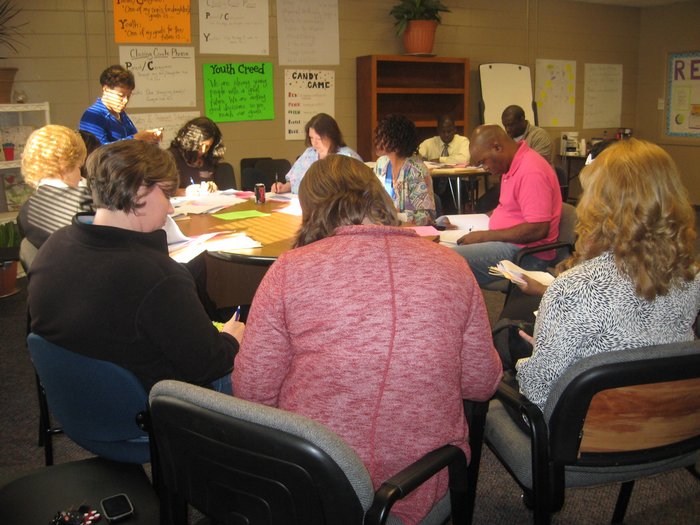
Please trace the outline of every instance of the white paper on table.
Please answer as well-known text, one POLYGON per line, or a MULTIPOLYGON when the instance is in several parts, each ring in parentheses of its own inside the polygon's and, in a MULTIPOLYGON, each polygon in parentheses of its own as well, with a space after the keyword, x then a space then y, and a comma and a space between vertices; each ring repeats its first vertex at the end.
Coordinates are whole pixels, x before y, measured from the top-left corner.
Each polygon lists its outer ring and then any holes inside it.
POLYGON ((440 242, 446 245, 456 245, 458 240, 463 236, 473 231, 483 231, 489 229, 489 216, 485 214, 463 214, 459 215, 453 215, 441 216, 436 220, 436 224, 440 226, 444 225, 448 223, 458 228, 454 229, 445 230, 440 233, 440 242))
POLYGON ((263 246, 260 242, 256 241, 244 233, 235 234, 210 240, 205 243, 205 247, 207 251, 232 252, 245 249, 259 248, 263 246))
POLYGON ((205 244, 207 240, 219 234, 215 232, 213 233, 207 233, 194 238, 185 237, 186 241, 178 242, 173 244, 169 244, 169 254, 172 259, 180 263, 187 263, 206 250, 205 244))
POLYGON ((190 241, 193 240, 183 234, 175 220, 171 216, 167 216, 166 221, 162 229, 165 230, 167 237, 167 242, 169 246, 172 245, 190 241))
POLYGON ((299 199, 295 197, 290 202, 289 206, 288 206, 274 210, 276 212, 283 213, 296 216, 302 216, 302 210, 300 204, 299 199))
POLYGON ((193 197, 176 197, 170 200, 175 212, 178 215, 183 213, 192 214, 215 213, 221 209, 247 201, 231 194, 222 192, 216 192, 210 194, 193 197))
POLYGON ((298 197, 291 192, 283 193, 268 192, 266 195, 266 199, 270 201, 277 202, 290 202, 298 199, 298 197))
POLYGON ((531 271, 525 270, 509 260, 503 260, 488 269, 491 275, 499 275, 506 278, 515 283, 525 284, 525 280, 523 279, 523 275, 526 275, 544 285, 549 286, 554 279, 554 276, 547 272, 541 271, 531 271))

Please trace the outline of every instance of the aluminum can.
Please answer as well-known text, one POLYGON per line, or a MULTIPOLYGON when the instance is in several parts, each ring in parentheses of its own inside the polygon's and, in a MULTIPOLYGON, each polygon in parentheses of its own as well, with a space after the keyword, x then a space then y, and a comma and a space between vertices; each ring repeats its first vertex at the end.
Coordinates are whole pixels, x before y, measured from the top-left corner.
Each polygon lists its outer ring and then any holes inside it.
POLYGON ((254 187, 256 203, 265 203, 266 199, 266 192, 265 185, 262 183, 257 183, 254 187))

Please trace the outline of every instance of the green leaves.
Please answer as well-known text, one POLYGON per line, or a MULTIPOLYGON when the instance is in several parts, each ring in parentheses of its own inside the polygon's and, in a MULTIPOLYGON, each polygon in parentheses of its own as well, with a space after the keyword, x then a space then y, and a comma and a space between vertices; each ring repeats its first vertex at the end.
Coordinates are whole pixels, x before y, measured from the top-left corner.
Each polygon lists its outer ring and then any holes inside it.
POLYGON ((13 221, 11 221, 6 223, 0 224, 0 248, 18 247, 20 245, 21 237, 17 224, 13 221))
POLYGON ((433 20, 441 23, 440 12, 451 12, 440 0, 400 0, 402 1, 391 9, 390 14, 396 19, 395 26, 395 31, 397 36, 403 35, 410 20, 433 20))

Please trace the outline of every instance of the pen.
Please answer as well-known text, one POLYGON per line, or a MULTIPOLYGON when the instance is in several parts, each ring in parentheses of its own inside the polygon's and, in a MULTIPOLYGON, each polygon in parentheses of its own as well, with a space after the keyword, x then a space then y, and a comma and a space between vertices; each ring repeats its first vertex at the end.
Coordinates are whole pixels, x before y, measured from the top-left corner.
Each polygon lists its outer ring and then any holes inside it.
POLYGON ((279 173, 275 172, 275 193, 277 193, 279 183, 278 178, 278 174, 279 173))
POLYGON ((239 321, 240 318, 241 308, 242 307, 238 306, 235 311, 233 315, 233 320, 235 321, 239 321))
POLYGON ((192 177, 190 177, 190 181, 191 185, 194 185, 194 181, 192 177))

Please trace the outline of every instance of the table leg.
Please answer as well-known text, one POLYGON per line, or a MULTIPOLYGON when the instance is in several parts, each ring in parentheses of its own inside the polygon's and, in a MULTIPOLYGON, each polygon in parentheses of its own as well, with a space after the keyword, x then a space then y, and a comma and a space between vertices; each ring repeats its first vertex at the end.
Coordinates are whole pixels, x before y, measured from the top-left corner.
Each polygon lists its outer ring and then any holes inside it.
POLYGON ((462 214, 462 210, 461 189, 461 176, 458 175, 456 178, 457 194, 457 210, 458 208, 457 214, 462 214))

